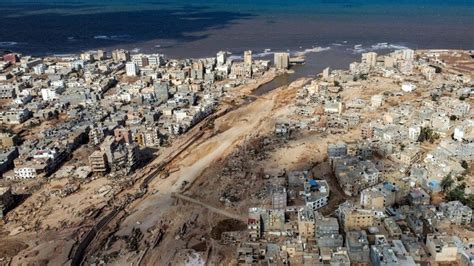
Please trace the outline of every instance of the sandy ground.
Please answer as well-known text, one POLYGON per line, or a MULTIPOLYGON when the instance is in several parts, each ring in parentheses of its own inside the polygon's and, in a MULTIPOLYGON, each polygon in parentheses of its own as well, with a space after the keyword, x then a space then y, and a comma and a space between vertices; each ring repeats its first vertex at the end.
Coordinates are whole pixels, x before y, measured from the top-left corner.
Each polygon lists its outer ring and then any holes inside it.
MULTIPOLYGON (((226 157, 238 145, 247 138, 256 133, 273 128, 267 119, 272 113, 276 98, 277 93, 272 93, 265 97, 260 97, 253 102, 248 104, 217 119, 216 118, 214 129, 215 135, 205 140, 190 147, 176 162, 173 166, 180 169, 172 173, 167 179, 156 179, 149 186, 149 190, 154 191, 158 191, 158 193, 144 197, 140 202, 133 206, 133 212, 121 224, 117 235, 127 235, 135 227, 139 227, 144 232, 164 218, 163 214, 167 212, 172 205, 174 201, 171 197, 171 193, 179 191, 184 181, 191 183, 203 173, 209 166, 226 157)), ((153 252, 148 262, 154 261, 153 252)), ((122 259, 117 264, 123 263, 122 259)))
MULTIPOLYGON (((259 85, 273 79, 271 72, 256 83, 233 89, 229 102, 223 101, 221 108, 237 107, 216 119, 212 128, 203 128, 203 135, 194 140, 193 136, 200 131, 200 125, 175 140, 170 147, 162 149, 155 160, 133 176, 138 179, 153 168, 152 166, 164 161, 184 144, 192 139, 193 143, 168 165, 166 169, 172 169, 166 179, 154 178, 149 185, 147 193, 127 207, 122 219, 116 219, 117 228, 108 228, 119 240, 105 250, 97 251, 94 255, 117 253, 121 251, 120 256, 110 263, 115 265, 136 264, 140 259, 143 265, 165 265, 169 263, 174 265, 199 264, 204 261, 211 261, 226 265, 231 263, 235 253, 232 247, 212 237, 212 230, 227 218, 202 206, 207 205, 223 209, 244 217, 249 206, 266 206, 269 197, 259 198, 254 197, 267 185, 279 179, 263 180, 255 174, 262 168, 265 174, 276 177, 284 170, 289 171, 311 169, 315 177, 326 179, 331 186, 331 197, 329 205, 321 210, 325 215, 330 214, 345 197, 331 173, 330 167, 326 160, 327 143, 360 139, 360 130, 356 129, 342 135, 322 134, 315 132, 302 132, 281 143, 276 148, 266 150, 264 156, 257 161, 246 162, 253 170, 236 174, 238 180, 226 179, 221 174, 232 154, 254 140, 272 136, 276 120, 291 120, 294 116, 296 91, 309 81, 301 79, 288 86, 276 89, 262 96, 250 96, 254 100, 240 105, 242 99, 259 85), (135 228, 139 228, 144 237, 139 242, 139 252, 126 252, 127 239, 135 228), (226 205, 219 200, 220 194, 230 188, 240 190, 241 202, 226 205), (163 242, 155 248, 145 249, 145 242, 155 238, 157 226, 167 225, 163 242), (183 192, 205 204, 199 205, 172 198, 172 193, 183 192), (176 237, 185 224, 188 228, 184 237, 176 237)), ((93 221, 82 224, 88 205, 99 209, 110 198, 96 193, 97 189, 111 183, 107 179, 101 178, 81 186, 79 191, 64 198, 49 197, 40 207, 37 203, 44 201, 42 193, 52 189, 65 187, 67 179, 56 180, 46 185, 22 204, 21 210, 32 209, 29 213, 23 213, 29 227, 38 226, 42 233, 22 232, 25 224, 17 222, 5 225, 0 247, 0 253, 9 256, 15 253, 14 264, 29 262, 60 264, 65 261, 78 229, 87 229, 93 221)), ((340 95, 346 101, 359 97, 368 101, 372 95, 387 92, 400 91, 400 82, 389 79, 378 78, 363 83, 362 86, 345 90, 340 95)), ((389 97, 382 108, 364 113, 363 118, 367 121, 381 119, 381 113, 388 108, 421 96, 428 97, 425 90, 399 97, 389 97)), ((133 187, 122 192, 118 197, 123 197, 126 193, 138 191, 139 181, 133 187)), ((425 147, 428 151, 433 147, 425 147)))
MULTIPOLYGON (((27 199, 13 211, 8 214, 8 223, 2 226, 1 240, 4 248, 0 247, 0 251, 9 257, 15 254, 14 261, 33 262, 56 262, 67 257, 75 236, 79 231, 75 229, 89 226, 91 221, 84 223, 87 214, 104 206, 114 193, 98 194, 98 189, 109 185, 113 185, 114 181, 104 178, 98 178, 88 183, 80 184, 79 190, 65 197, 50 196, 50 191, 62 189, 69 183, 67 178, 53 180, 46 184, 27 199), (59 234, 49 236, 48 232, 63 232, 59 234), (38 230, 38 233, 25 232, 25 230, 38 230), (75 228, 72 232, 68 228, 75 228), (55 241, 46 240, 50 238, 55 241)), ((121 223, 117 235, 128 234, 132 228, 138 226, 144 230, 154 225, 173 203, 171 196, 172 192, 179 190, 183 181, 191 181, 202 173, 204 169, 227 153, 246 132, 251 132, 260 122, 260 115, 244 117, 241 114, 258 114, 262 110, 268 113, 272 107, 272 101, 263 99, 238 111, 240 113, 231 113, 216 121, 218 125, 214 137, 209 138, 213 132, 204 137, 205 141, 197 142, 192 146, 178 159, 173 167, 178 167, 179 171, 173 173, 166 179, 156 178, 150 185, 148 195, 130 206, 130 215, 121 223), (231 119, 237 124, 231 129, 227 130, 225 124, 231 119)), ((235 97, 240 97, 251 92, 262 84, 274 79, 275 73, 270 72, 254 83, 247 84, 236 89, 235 97)), ((161 150, 159 156, 154 162, 159 162, 168 156, 180 145, 186 141, 190 133, 175 141, 171 147, 161 150)), ((65 165, 73 165, 85 160, 84 154, 88 154, 86 146, 74 154, 73 160, 65 165)), ((138 171, 134 176, 138 177, 150 170, 150 165, 138 171)))

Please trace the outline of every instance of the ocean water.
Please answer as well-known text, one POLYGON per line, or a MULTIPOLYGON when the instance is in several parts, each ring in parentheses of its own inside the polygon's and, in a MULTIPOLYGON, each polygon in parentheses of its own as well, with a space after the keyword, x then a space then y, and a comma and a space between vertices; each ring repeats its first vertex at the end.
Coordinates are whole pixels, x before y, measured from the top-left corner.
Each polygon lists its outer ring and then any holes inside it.
POLYGON ((474 0, 333 0, 213 0, 201 1, 179 0, 28 0, 0 0, 0 50, 8 50, 37 55, 74 53, 92 49, 110 49, 121 47, 137 51, 163 53, 171 57, 198 57, 214 55, 218 50, 228 50, 237 55, 250 48, 257 54, 263 53, 264 49, 298 52, 305 51, 326 53, 330 50, 348 54, 350 59, 362 51, 390 49, 398 47, 427 48, 451 48, 474 49, 474 0), (328 49, 313 49, 321 46, 328 49))

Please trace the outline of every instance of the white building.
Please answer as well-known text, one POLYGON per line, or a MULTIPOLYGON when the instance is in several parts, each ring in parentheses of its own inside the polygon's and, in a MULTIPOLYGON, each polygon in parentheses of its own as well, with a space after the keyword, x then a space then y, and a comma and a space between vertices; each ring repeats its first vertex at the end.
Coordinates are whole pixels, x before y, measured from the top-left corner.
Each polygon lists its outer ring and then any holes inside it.
POLYGON ((373 95, 371 98, 371 104, 373 108, 378 108, 383 105, 384 99, 383 95, 373 95))
POLYGON ((329 158, 340 157, 347 155, 347 144, 343 142, 339 142, 335 144, 328 144, 327 149, 327 153, 329 158))
POLYGON ((126 65, 126 72, 127 76, 137 76, 138 72, 138 70, 137 65, 133 62, 128 62, 126 65))
POLYGON ((284 52, 274 53, 274 64, 277 69, 288 69, 289 65, 289 57, 290 59, 289 53, 284 52))
POLYGON ((454 133, 453 138, 458 141, 462 141, 471 142, 474 140, 474 120, 465 120, 462 124, 455 127, 454 129, 454 133))
POLYGON ((414 59, 414 54, 415 54, 414 50, 410 49, 403 49, 402 52, 402 59, 405 60, 410 61, 414 59))
POLYGON ((415 90, 416 88, 416 86, 414 84, 410 83, 403 83, 401 89, 403 90, 401 91, 407 92, 411 92, 415 90))
POLYGON ((327 205, 330 192, 329 187, 326 180, 317 180, 311 179, 304 183, 304 194, 306 205, 314 211, 327 205))
POLYGON ((42 64, 40 64, 33 67, 34 72, 36 75, 40 75, 44 74, 45 69, 46 69, 44 65, 42 64))
POLYGON ((29 179, 36 178, 37 176, 37 169, 36 169, 33 167, 19 167, 14 169, 15 177, 13 178, 20 179, 29 179))
POLYGON ((409 131, 408 133, 410 140, 417 141, 419 136, 421 132, 421 127, 419 126, 411 126, 410 128, 409 126, 409 131))
POLYGON ((431 235, 427 235, 426 244, 427 249, 431 254, 435 262, 452 262, 456 261, 457 255, 457 248, 451 236, 445 235, 435 235, 429 234, 431 235))
POLYGON ((471 223, 472 215, 472 211, 469 207, 462 204, 461 202, 457 201, 452 201, 450 202, 444 202, 440 204, 440 209, 443 213, 452 223, 462 225, 468 225, 471 223))
POLYGON ((56 99, 57 99, 56 89, 52 88, 43 88, 45 89, 41 89, 41 95, 43 100, 46 101, 50 101, 56 99))
POLYGON ((150 54, 152 55, 148 55, 148 61, 150 65, 155 66, 160 66, 164 63, 164 59, 162 55, 158 54, 150 54))
POLYGON ((343 106, 341 102, 326 102, 324 106, 324 112, 327 113, 334 113, 341 114, 343 109, 343 106))
POLYGON ((216 57, 217 59, 217 65, 220 66, 225 64, 227 59, 227 53, 223 51, 219 51, 221 52, 218 52, 216 57))
POLYGON ((363 53, 362 56, 362 62, 366 64, 371 67, 375 67, 377 58, 377 53, 373 52, 369 52, 367 53, 363 53))
POLYGON ((247 65, 252 65, 252 51, 250 50, 246 51, 244 53, 244 64, 247 65))

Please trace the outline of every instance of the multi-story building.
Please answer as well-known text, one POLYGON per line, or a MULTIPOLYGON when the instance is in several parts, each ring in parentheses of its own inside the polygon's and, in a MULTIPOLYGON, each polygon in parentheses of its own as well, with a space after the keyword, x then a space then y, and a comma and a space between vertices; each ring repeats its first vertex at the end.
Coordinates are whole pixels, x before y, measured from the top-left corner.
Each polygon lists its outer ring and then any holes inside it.
POLYGON ((121 49, 117 49, 119 50, 114 50, 112 53, 112 57, 115 62, 125 62, 130 60, 130 55, 129 51, 121 49))
POLYGON ((344 157, 342 158, 334 158, 333 163, 333 170, 336 177, 341 187, 347 195, 351 196, 359 194, 361 190, 366 188, 371 187, 377 184, 380 178, 380 172, 372 161, 368 160, 362 161, 355 157, 344 157))
POLYGON ((48 165, 44 162, 31 162, 16 166, 15 165, 14 172, 15 176, 6 177, 9 179, 32 179, 36 178, 42 174, 46 173, 48 165))
POLYGON ((31 117, 31 113, 28 109, 24 108, 19 108, 17 109, 12 109, 5 112, 0 112, 0 123, 16 125, 16 124, 20 124, 26 121, 31 117))
POLYGON ((251 65, 248 65, 242 62, 238 62, 240 63, 233 63, 231 67, 231 71, 229 77, 230 78, 234 79, 251 78, 252 76, 252 70, 251 65))
POLYGON ((373 95, 371 98, 371 107, 374 108, 378 108, 382 106, 384 102, 384 96, 382 95, 373 95))
POLYGON ((394 266, 398 265, 409 266, 414 266, 418 265, 411 256, 407 255, 408 253, 403 245, 400 240, 395 240, 390 243, 382 236, 383 241, 375 240, 376 244, 371 246, 370 253, 371 261, 373 266, 394 266))
POLYGON ((58 94, 57 93, 59 89, 55 88, 43 88, 45 89, 41 89, 41 96, 44 102, 45 101, 50 101, 54 100, 58 98, 58 94))
POLYGON ((453 240, 452 236, 446 235, 437 235, 429 234, 426 238, 426 247, 431 255, 435 262, 452 262, 456 261, 457 257, 458 249, 453 240))
POLYGON ((335 144, 328 144, 327 149, 327 153, 329 158, 340 157, 346 156, 348 151, 347 150, 347 144, 343 142, 339 142, 335 144))
POLYGON ((91 144, 95 145, 99 145, 105 138, 105 134, 104 129, 103 127, 99 125, 96 125, 92 127, 91 128, 89 131, 89 140, 91 144))
POLYGON ((373 52, 369 52, 367 53, 363 53, 362 56, 362 63, 364 63, 371 67, 375 67, 377 60, 377 53, 373 52))
POLYGON ((105 152, 98 150, 92 153, 89 157, 89 162, 91 169, 92 172, 99 173, 103 173, 107 172, 108 168, 107 162, 107 158, 105 154, 105 152))
POLYGON ((350 266, 351 264, 351 263, 347 250, 348 249, 340 248, 336 250, 338 251, 332 253, 332 257, 330 261, 330 265, 333 266, 350 266))
POLYGON ((19 141, 19 139, 17 135, 12 133, 5 132, 1 132, 3 133, 0 133, 0 148, 7 149, 17 145, 19 141))
POLYGON ((125 143, 124 139, 122 138, 115 139, 113 136, 107 136, 104 141, 101 145, 101 150, 105 155, 107 159, 107 163, 110 168, 112 172, 120 171, 123 170, 128 173, 132 171, 135 167, 138 162, 138 146, 134 143, 125 143))
POLYGON ((462 204, 461 202, 457 201, 452 201, 446 203, 444 202, 440 204, 440 209, 443 213, 445 217, 449 219, 452 223, 460 225, 468 225, 471 223, 472 217, 472 209, 469 207, 462 204))
POLYGON ((301 209, 298 212, 298 232, 300 237, 310 240, 315 239, 315 214, 313 209, 311 208, 306 207, 301 209))
POLYGON ((383 209, 385 206, 385 199, 384 194, 381 190, 371 188, 367 188, 367 189, 362 190, 360 194, 360 203, 362 207, 366 208, 383 209))
POLYGON ((250 50, 246 50, 248 51, 244 51, 244 64, 247 65, 252 65, 253 60, 252 59, 252 51, 250 50))
POLYGON ((226 64, 227 60, 227 52, 221 51, 219 52, 218 52, 216 57, 217 59, 217 64, 218 66, 222 66, 222 65, 226 64))
POLYGON ((397 239, 398 239, 401 237, 402 233, 402 231, 400 227, 393 218, 389 217, 384 219, 384 225, 388 232, 390 237, 397 239))
POLYGON ((287 192, 285 187, 276 187, 272 189, 272 208, 275 209, 285 209, 287 206, 287 192))
POLYGON ((400 152, 400 161, 404 164, 409 166, 418 161, 421 159, 422 153, 420 147, 416 145, 408 145, 410 146, 404 148, 403 151, 400 152))
POLYGON ((399 187, 389 182, 384 182, 374 187, 365 189, 361 191, 360 196, 360 203, 363 208, 376 209, 383 209, 392 205, 402 198, 399 191, 399 187))
POLYGON ((147 147, 159 147, 161 143, 161 139, 158 127, 152 126, 147 126, 143 132, 143 138, 144 146, 147 147))
POLYGON ((419 188, 414 188, 416 189, 412 189, 408 195, 408 202, 412 205, 426 205, 430 204, 430 198, 429 194, 424 191, 423 189, 419 188))
POLYGON ((137 76, 138 72, 138 68, 136 63, 134 62, 127 62, 126 65, 126 75, 132 77, 137 76))
POLYGON ((289 65, 289 61, 290 57, 289 53, 283 52, 279 52, 274 54, 274 64, 277 69, 288 69, 289 65))
POLYGON ((146 67, 150 64, 148 56, 141 54, 136 54, 138 55, 133 55, 131 60, 137 67, 142 68, 146 67))
POLYGON ((12 53, 8 53, 4 55, 3 54, 3 59, 4 61, 11 62, 12 64, 16 63, 20 61, 20 56, 19 58, 18 54, 12 53))
POLYGON ((337 211, 339 219, 345 231, 353 230, 358 229, 365 229, 373 225, 374 221, 375 215, 373 211, 359 208, 355 207, 348 202, 347 202, 340 205, 337 211))
POLYGON ((6 85, 0 85, 0 99, 8 99, 10 100, 15 98, 16 96, 16 91, 14 87, 6 85))
POLYGON ((12 194, 11 192, 11 188, 9 187, 0 187, 0 219, 2 219, 6 212, 7 211, 12 207, 14 203, 14 199, 12 194))
POLYGON ((352 265, 370 265, 370 257, 369 253, 370 251, 368 239, 365 231, 347 231, 346 233, 345 244, 347 248, 347 252, 349 256, 352 265))
POLYGON ((249 217, 247 221, 247 227, 249 239, 252 241, 256 241, 261 238, 262 234, 262 224, 261 211, 263 211, 259 208, 250 208, 249 211, 249 217))
POLYGON ((121 139, 122 139, 127 143, 132 143, 133 141, 131 129, 123 127, 119 127, 119 128, 114 129, 114 135, 116 140, 118 141, 121 139))
POLYGON ((372 125, 368 124, 363 124, 361 127, 361 136, 365 139, 370 139, 374 137, 374 129, 372 125))
POLYGON ((316 241, 319 248, 329 248, 334 250, 338 248, 343 246, 344 241, 343 237, 339 232, 339 224, 337 218, 331 217, 326 217, 316 212, 315 219, 315 229, 316 241))
POLYGON ((9 147, 11 148, 4 149, 0 149, 0 176, 11 168, 12 168, 14 164, 13 163, 15 159, 19 156, 19 153, 17 147, 9 147))
POLYGON ((314 211, 327 205, 330 193, 329 187, 326 180, 318 180, 310 179, 304 183, 304 197, 306 206, 310 208, 314 211))

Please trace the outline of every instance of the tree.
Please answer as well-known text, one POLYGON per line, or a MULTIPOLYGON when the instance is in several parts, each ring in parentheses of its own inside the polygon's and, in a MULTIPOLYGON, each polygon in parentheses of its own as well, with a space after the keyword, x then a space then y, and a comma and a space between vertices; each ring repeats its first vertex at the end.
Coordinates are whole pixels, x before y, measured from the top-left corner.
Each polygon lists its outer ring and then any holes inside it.
POLYGON ((469 194, 465 200, 465 204, 468 206, 472 209, 474 208, 474 194, 469 194))
POLYGON ((464 169, 468 169, 469 167, 468 163, 466 162, 468 161, 462 160, 461 165, 464 169))
POLYGON ((451 174, 449 174, 443 178, 440 184, 440 185, 442 189, 445 193, 450 189, 454 182, 454 181, 451 176, 451 174))
POLYGON ((451 201, 459 201, 463 203, 463 204, 466 202, 464 190, 465 190, 465 183, 464 183, 457 186, 448 193, 448 200, 451 201))
POLYGON ((418 142, 421 142, 428 141, 432 143, 436 140, 441 136, 432 129, 428 127, 422 127, 418 138, 418 142))
POLYGON ((458 119, 456 115, 451 115, 450 118, 451 121, 454 121, 458 119))

